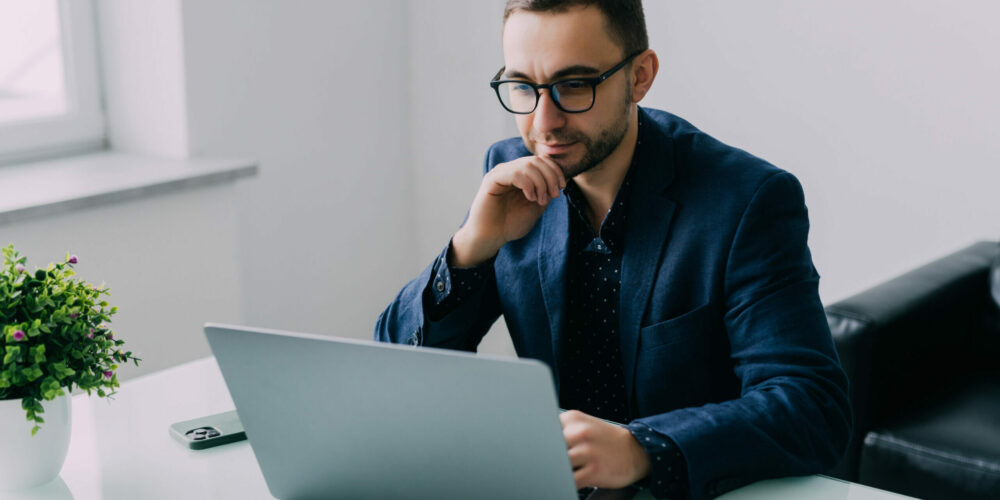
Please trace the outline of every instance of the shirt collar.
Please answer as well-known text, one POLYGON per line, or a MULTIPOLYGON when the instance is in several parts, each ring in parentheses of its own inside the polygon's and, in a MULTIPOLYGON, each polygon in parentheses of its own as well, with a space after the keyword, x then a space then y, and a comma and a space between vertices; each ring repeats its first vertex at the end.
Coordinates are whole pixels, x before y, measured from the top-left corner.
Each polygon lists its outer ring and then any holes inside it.
POLYGON ((582 192, 573 180, 569 180, 563 192, 567 198, 570 214, 570 223, 571 237, 570 248, 576 251, 594 251, 602 253, 620 252, 623 246, 625 233, 627 207, 635 174, 643 152, 642 142, 644 125, 643 112, 638 114, 638 130, 636 147, 624 180, 609 211, 605 216, 598 237, 594 237, 589 220, 586 215, 588 204, 582 192))

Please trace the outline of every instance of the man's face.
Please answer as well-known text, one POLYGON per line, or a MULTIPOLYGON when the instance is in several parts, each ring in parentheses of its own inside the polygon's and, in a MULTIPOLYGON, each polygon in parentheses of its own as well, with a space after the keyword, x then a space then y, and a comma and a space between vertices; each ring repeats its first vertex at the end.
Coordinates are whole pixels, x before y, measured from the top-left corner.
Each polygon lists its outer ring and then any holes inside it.
MULTIPOLYGON (((574 8, 564 13, 539 13, 520 11, 514 13, 507 19, 503 34, 503 46, 506 70, 502 78, 525 80, 535 83, 547 83, 568 78, 598 76, 620 62, 625 56, 621 47, 611 39, 605 26, 605 17, 596 7, 574 8)), ((628 68, 623 68, 597 87, 594 106, 584 113, 565 113, 555 106, 548 91, 543 89, 536 110, 530 114, 516 116, 517 125, 527 148, 536 155, 551 157, 562 168, 565 175, 570 178, 599 164, 620 144, 628 128, 629 113, 632 108, 632 94, 629 87, 628 68)))

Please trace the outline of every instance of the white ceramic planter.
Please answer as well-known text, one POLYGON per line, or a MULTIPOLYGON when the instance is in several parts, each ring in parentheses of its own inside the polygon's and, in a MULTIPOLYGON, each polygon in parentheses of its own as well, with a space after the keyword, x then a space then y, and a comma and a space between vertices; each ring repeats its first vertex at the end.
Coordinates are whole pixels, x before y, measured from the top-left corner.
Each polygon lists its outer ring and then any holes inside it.
POLYGON ((0 400, 0 491, 17 490, 41 485, 50 482, 58 476, 66 457, 70 441, 71 421, 71 400, 69 396, 61 396, 51 401, 41 401, 45 412, 41 415, 45 421, 35 436, 31 435, 32 422, 27 421, 19 399, 7 400, 0 400))

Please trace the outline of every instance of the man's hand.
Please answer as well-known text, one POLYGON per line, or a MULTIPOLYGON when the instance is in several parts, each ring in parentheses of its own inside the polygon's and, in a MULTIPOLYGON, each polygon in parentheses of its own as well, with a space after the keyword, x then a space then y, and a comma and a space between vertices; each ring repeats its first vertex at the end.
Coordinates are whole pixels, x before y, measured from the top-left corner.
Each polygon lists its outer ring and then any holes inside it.
POLYGON ((643 478, 649 473, 650 465, 648 456, 628 429, 599 419, 575 410, 570 410, 560 415, 564 436, 566 440, 577 489, 589 486, 604 488, 623 488, 643 478))
POLYGON ((566 180, 560 167, 550 157, 528 156, 497 165, 484 176, 479 190, 470 209, 468 220, 452 239, 452 265, 463 268, 472 267, 492 257, 506 243, 523 237, 532 229, 550 201, 560 195, 560 190, 566 186, 566 180))

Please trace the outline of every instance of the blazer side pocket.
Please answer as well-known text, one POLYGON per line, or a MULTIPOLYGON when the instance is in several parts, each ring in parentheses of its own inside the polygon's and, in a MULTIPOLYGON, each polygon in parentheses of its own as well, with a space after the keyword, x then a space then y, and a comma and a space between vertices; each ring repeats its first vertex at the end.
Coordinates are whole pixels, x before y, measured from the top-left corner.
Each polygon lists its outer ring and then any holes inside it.
POLYGON ((706 333, 711 322, 712 303, 708 303, 679 316, 640 328, 640 350, 645 351, 674 345, 690 341, 706 333))

